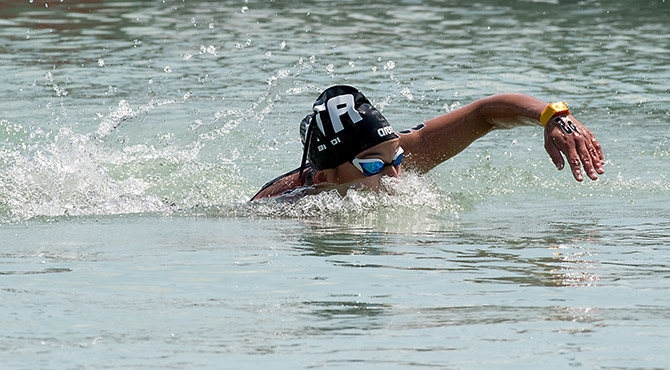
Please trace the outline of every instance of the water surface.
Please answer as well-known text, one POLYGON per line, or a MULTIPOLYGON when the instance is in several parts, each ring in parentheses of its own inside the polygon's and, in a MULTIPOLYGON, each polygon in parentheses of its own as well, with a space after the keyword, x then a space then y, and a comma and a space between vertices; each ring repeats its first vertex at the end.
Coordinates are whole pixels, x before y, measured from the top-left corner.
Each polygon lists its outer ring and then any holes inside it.
POLYGON ((669 191, 670 11, 666 1, 633 2, 563 1, 397 1, 375 4, 346 1, 257 2, 253 1, 33 1, 0 1, 0 322, 0 360, 5 368, 371 368, 558 368, 647 369, 668 367, 670 331, 669 191), (595 133, 606 152, 606 173, 596 182, 576 183, 567 171, 557 172, 545 152, 538 126, 492 133, 424 177, 411 176, 390 184, 391 193, 352 192, 344 198, 326 193, 291 204, 246 202, 265 181, 299 165, 298 125, 322 89, 342 82, 360 87, 399 131, 488 95, 505 92, 523 92, 548 101, 567 100, 576 117, 595 133))

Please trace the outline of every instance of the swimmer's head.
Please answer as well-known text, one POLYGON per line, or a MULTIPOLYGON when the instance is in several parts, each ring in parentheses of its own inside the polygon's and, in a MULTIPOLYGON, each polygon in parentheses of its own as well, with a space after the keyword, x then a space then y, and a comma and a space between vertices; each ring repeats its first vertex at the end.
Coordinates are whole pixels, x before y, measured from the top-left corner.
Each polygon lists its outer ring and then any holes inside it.
POLYGON ((344 85, 338 85, 326 89, 317 99, 313 106, 313 113, 304 118, 300 126, 301 139, 304 146, 302 169, 307 158, 313 169, 318 170, 333 168, 353 159, 358 154, 378 144, 398 138, 398 136, 388 122, 360 91, 353 87, 344 85))

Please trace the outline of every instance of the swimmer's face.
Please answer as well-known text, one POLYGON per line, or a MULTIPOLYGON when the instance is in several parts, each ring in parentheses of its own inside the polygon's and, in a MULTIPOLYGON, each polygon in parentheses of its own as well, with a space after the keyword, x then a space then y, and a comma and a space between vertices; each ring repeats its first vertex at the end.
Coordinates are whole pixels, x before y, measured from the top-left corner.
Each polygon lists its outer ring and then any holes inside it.
MULTIPOLYGON (((331 183, 342 184, 353 182, 359 182, 368 187, 374 188, 378 186, 382 176, 388 176, 397 178, 401 176, 401 172, 402 164, 397 168, 391 165, 385 167, 377 174, 370 176, 366 176, 350 162, 346 162, 333 169, 324 170, 326 176, 326 180, 331 183)), ((391 163, 399 146, 399 139, 396 138, 379 144, 360 153, 355 157, 361 159, 380 159, 385 163, 391 163)))

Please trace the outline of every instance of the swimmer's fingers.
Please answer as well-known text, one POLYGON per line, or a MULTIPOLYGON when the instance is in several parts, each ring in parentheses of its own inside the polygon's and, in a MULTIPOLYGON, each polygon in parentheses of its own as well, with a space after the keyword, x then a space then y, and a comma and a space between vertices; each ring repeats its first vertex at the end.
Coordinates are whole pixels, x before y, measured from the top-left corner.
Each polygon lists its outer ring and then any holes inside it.
POLYGON ((559 170, 563 169, 565 164, 563 157, 559 148, 559 144, 556 143, 554 138, 549 134, 549 131, 545 131, 545 149, 549 155, 555 165, 559 170))
POLYGON ((575 137, 576 145, 580 158, 589 178, 595 180, 599 177, 596 175, 605 173, 603 167, 604 159, 601 146, 591 131, 586 128, 578 121, 571 116, 567 116, 566 122, 572 122, 572 126, 575 131, 575 137))
POLYGON ((593 161, 589 149, 587 149, 587 144, 588 142, 583 136, 576 138, 576 147, 581 163, 585 170, 588 177, 594 180, 598 179, 593 161))
POLYGON ((586 141, 586 146, 595 168, 596 172, 599 174, 604 174, 603 164, 604 166, 604 157, 601 146, 595 137, 592 132, 584 127, 583 129, 585 134, 584 134, 586 141))

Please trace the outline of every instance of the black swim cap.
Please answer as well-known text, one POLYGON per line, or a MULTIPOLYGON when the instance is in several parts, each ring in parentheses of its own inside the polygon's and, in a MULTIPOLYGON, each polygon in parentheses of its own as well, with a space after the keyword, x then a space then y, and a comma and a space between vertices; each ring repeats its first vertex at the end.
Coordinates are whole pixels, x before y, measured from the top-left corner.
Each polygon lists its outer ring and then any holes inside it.
POLYGON ((353 87, 344 85, 337 85, 327 89, 318 97, 313 106, 314 112, 303 119, 300 125, 300 134, 304 148, 302 168, 303 168, 307 157, 313 169, 319 170, 333 168, 352 159, 361 152, 383 142, 399 137, 384 117, 367 99, 359 90, 353 87))

